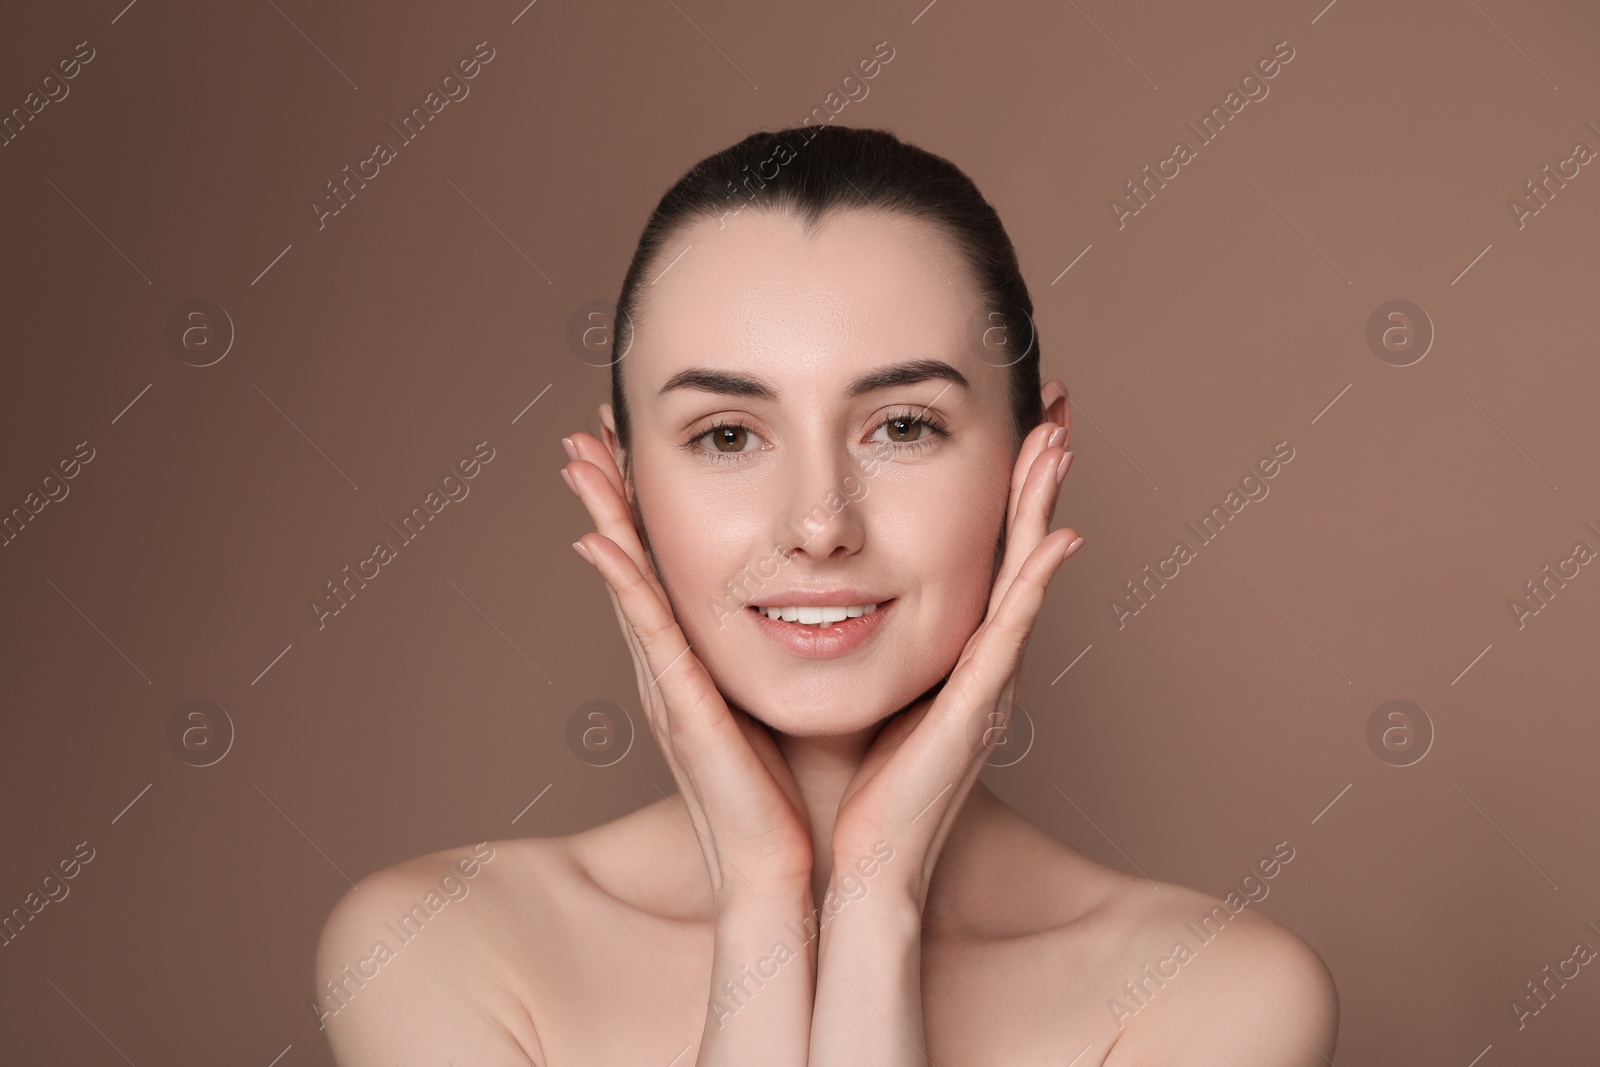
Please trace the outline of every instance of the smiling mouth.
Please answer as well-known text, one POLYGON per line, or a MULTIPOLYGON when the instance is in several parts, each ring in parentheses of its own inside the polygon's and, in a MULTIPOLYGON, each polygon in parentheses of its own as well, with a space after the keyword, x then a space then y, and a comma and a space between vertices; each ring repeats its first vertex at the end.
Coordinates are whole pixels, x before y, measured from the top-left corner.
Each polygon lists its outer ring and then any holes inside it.
POLYGON ((881 605, 874 603, 846 606, 794 606, 786 607, 776 606, 766 607, 751 605, 750 609, 775 621, 782 621, 815 628, 830 626, 847 620, 875 613, 881 605))

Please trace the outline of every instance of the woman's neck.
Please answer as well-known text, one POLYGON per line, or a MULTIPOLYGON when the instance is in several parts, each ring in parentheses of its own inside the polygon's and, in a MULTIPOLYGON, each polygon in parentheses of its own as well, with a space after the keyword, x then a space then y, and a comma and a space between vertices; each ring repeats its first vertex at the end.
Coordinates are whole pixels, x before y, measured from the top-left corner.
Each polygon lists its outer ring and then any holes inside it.
POLYGON ((812 887, 814 900, 820 904, 831 878, 833 860, 831 843, 836 813, 845 790, 882 727, 881 723, 850 734, 802 737, 773 732, 776 742, 790 768, 801 794, 811 832, 813 857, 812 887))
MULTIPOLYGON (((821 906, 833 872, 832 833, 841 798, 872 744, 888 720, 848 735, 796 736, 774 732, 775 741, 788 764, 802 796, 812 839, 813 859, 812 889, 815 903, 821 906)), ((999 801, 979 782, 974 783, 941 854, 940 866, 948 870, 961 866, 955 854, 966 850, 974 823, 993 816, 999 801)))

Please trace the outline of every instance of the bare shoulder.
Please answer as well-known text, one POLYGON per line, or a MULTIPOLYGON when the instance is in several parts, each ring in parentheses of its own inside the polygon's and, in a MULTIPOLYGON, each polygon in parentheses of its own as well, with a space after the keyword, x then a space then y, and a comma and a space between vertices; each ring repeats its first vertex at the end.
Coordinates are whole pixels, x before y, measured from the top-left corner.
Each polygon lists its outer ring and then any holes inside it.
MULTIPOLYGON (((955 908, 983 924, 966 930, 1003 949, 1006 974, 1026 973, 1050 990, 1064 1028, 1074 1036, 1095 1034, 1103 1067, 1213 1067, 1312 1067, 1332 1058, 1338 1025, 1338 999, 1332 975, 1310 944, 1260 910, 1295 851, 1286 840, 1257 862, 1223 898, 1111 867, 1075 850, 1005 806, 993 806, 972 864, 974 893, 955 908)), ((975 988, 963 990, 968 1000, 983 993, 975 988)), ((980 980, 998 981, 999 971, 980 980)))
POLYGON ((495 965, 497 932, 514 923, 511 885, 540 885, 526 874, 556 863, 549 840, 523 839, 478 843, 419 856, 367 875, 345 892, 326 918, 319 940, 311 1005, 341 1067, 435 1063, 463 1056, 470 1062, 494 1065, 544 1061, 536 1031, 515 987, 495 965))
POLYGON ((664 801, 572 835, 486 841, 418 856, 367 875, 344 893, 324 922, 318 947, 312 1007, 341 1067, 469 1062, 487 1067, 548 1061, 550 1041, 571 1041, 572 1019, 586 1010, 574 993, 612 961, 597 956, 600 935, 611 930, 635 952, 652 938, 651 922, 697 918, 699 896, 695 876, 706 881, 688 824, 664 801))
POLYGON ((1316 950, 1291 930, 1260 913, 1254 898, 1235 891, 1220 899, 1181 886, 1138 879, 1142 891, 1130 892, 1108 910, 1107 921, 1129 951, 1120 954, 1120 978, 1107 993, 1106 1014, 1118 1033, 1104 1067, 1181 1064, 1197 1067, 1313 1067, 1331 1060, 1338 1031, 1338 998, 1332 975, 1316 950))

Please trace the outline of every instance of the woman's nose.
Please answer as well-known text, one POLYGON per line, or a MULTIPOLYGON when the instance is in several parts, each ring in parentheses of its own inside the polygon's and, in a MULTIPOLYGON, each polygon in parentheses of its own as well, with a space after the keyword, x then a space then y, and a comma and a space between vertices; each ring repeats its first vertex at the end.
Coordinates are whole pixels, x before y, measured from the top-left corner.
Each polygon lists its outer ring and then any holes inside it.
POLYGON ((842 549, 846 555, 860 551, 864 538, 864 517, 860 505, 859 478, 848 452, 842 450, 825 455, 791 453, 796 469, 786 472, 790 481, 777 539, 786 551, 802 550, 816 560, 828 559, 842 549))

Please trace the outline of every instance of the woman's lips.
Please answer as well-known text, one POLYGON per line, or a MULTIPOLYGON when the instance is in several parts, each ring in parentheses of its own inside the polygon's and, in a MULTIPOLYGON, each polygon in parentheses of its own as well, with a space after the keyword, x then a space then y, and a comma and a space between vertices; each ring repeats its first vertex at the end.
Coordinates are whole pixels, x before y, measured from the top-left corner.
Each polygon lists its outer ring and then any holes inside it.
POLYGON ((879 603, 875 612, 824 625, 809 625, 772 619, 754 607, 746 608, 758 631, 794 655, 809 658, 834 658, 846 655, 864 645, 883 626, 885 617, 897 603, 897 598, 879 603))

